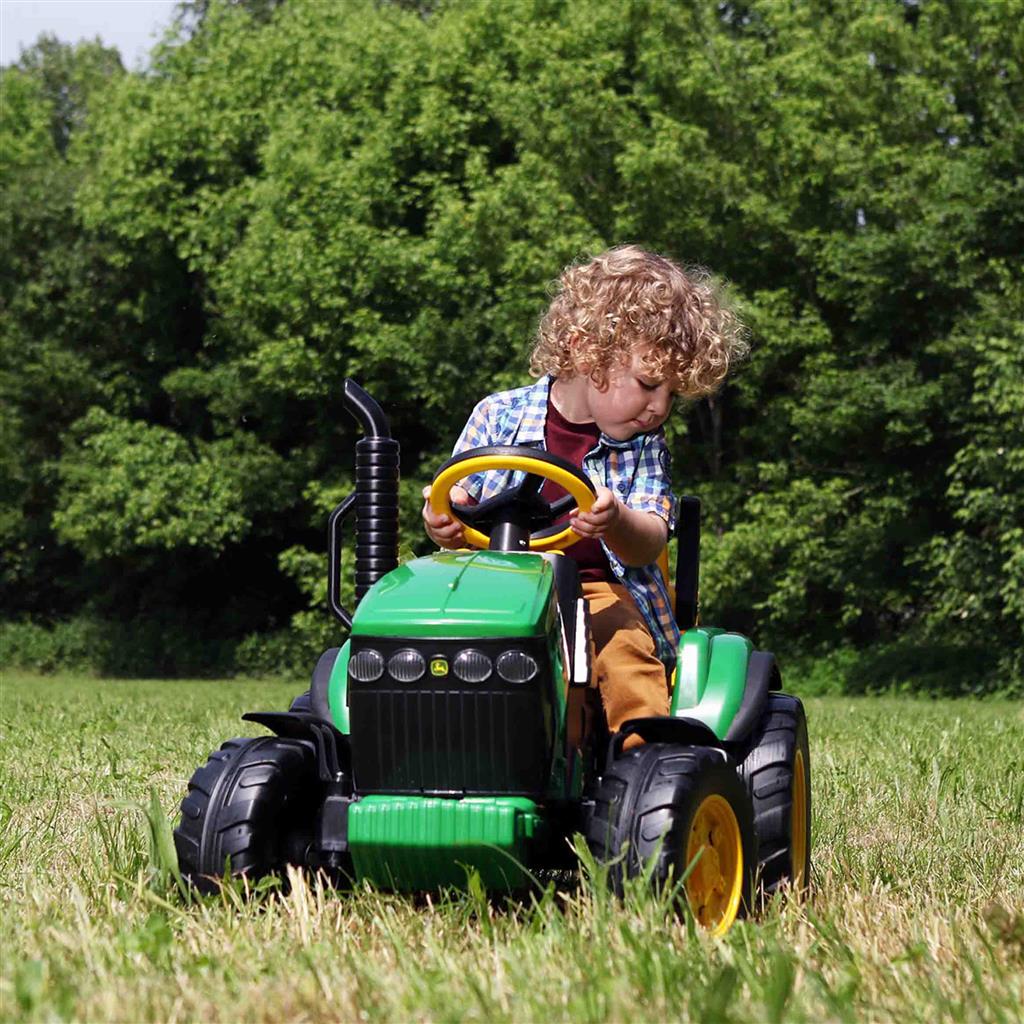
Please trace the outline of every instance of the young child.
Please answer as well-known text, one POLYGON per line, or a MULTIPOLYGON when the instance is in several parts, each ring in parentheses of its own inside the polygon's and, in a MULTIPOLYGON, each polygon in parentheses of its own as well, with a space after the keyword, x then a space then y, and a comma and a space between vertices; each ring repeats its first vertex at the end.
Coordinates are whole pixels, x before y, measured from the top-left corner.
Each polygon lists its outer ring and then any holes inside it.
MULTIPOLYGON (((656 560, 675 524, 676 500, 671 490, 670 461, 662 428, 677 394, 690 399, 715 392, 744 348, 741 325, 718 301, 704 273, 687 271, 663 257, 626 244, 563 271, 554 300, 541 322, 529 365, 537 383, 487 397, 477 405, 453 452, 489 445, 526 445, 550 451, 583 468, 598 496, 590 510, 573 512, 569 523, 581 539, 564 553, 578 561, 584 596, 590 607, 596 677, 611 731, 633 718, 669 713, 668 684, 680 636, 656 560)), ((473 475, 451 491, 451 501, 486 500, 510 484, 511 473, 497 472, 473 475)), ((462 526, 448 517, 433 513, 427 500, 422 511, 426 532, 441 548, 465 547, 462 526)), ((565 493, 550 481, 542 493, 551 501, 565 493)))

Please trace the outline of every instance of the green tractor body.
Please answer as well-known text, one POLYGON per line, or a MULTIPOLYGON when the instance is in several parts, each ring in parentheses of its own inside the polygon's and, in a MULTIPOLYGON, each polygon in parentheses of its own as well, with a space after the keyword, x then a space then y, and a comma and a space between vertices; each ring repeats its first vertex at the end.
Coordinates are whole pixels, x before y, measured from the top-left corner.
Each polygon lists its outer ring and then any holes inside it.
MULTIPOLYGON (((692 872, 691 906, 705 902, 709 927, 729 927, 739 903, 750 904, 757 865, 769 889, 787 879, 806 884, 809 823, 793 814, 809 814, 805 725, 798 700, 782 696, 775 660, 739 635, 686 622, 679 649, 669 717, 635 721, 609 736, 591 676, 589 625, 574 564, 566 555, 522 550, 444 551, 397 565, 397 558, 374 566, 368 549, 356 551, 357 574, 369 564, 353 615, 340 606, 338 535, 352 500, 337 509, 330 526, 331 604, 350 637, 319 660, 310 689, 286 712, 247 714, 277 736, 230 742, 193 776, 176 839, 184 871, 201 889, 226 870, 255 875, 292 863, 403 892, 463 885, 474 872, 488 889, 519 890, 539 871, 573 865, 572 836, 583 834, 599 858, 614 863, 613 882, 644 868, 638 858, 660 858, 654 879, 692 872), (709 842, 722 831, 722 864, 697 842, 709 842), (635 731, 646 743, 624 753, 623 740, 635 731), (774 752, 781 736, 793 748, 780 759, 774 752), (780 799, 763 798, 768 776, 780 799), (762 809, 768 818, 759 837, 756 817, 762 809)), ((362 505, 377 512, 392 500, 370 494, 362 505)), ((356 528, 379 542, 379 520, 356 528)), ((372 463, 391 462, 391 452, 378 444, 372 463)))
POLYGON ((540 555, 496 552, 441 553, 404 564, 378 581, 362 599, 353 619, 348 665, 357 656, 356 679, 349 670, 345 683, 354 787, 366 796, 350 806, 348 846, 357 879, 408 891, 465 883, 468 869, 475 869, 489 888, 519 888, 545 828, 538 803, 564 789, 564 758, 554 742, 564 729, 565 705, 562 664, 552 617, 552 571, 540 555), (507 683, 492 666, 485 681, 464 681, 454 669, 463 654, 492 662, 508 651, 530 658, 538 665, 531 681, 507 683), (397 657, 410 664, 399 674, 410 682, 397 681, 386 665, 397 657), (376 680, 373 655, 386 669, 376 680))

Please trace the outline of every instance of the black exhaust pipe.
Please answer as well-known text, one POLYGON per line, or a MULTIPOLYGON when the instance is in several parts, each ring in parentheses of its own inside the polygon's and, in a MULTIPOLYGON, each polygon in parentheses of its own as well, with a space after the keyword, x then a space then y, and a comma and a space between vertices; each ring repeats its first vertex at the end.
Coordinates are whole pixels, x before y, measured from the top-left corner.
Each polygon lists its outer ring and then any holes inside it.
POLYGON ((346 377, 342 394, 345 406, 366 433, 356 444, 355 490, 332 513, 328 522, 328 597, 331 610, 346 627, 351 628, 351 614, 341 605, 340 558, 340 528, 354 509, 356 517, 355 574, 355 595, 357 604, 375 582, 398 565, 398 537, 400 446, 391 436, 389 423, 383 410, 372 396, 351 379, 346 377))
POLYGON ((356 556, 355 589, 357 603, 371 586, 382 576, 398 566, 398 539, 400 446, 391 436, 388 420, 380 405, 363 389, 351 379, 345 379, 343 398, 349 411, 361 425, 366 435, 356 443, 355 476, 356 512, 356 556))

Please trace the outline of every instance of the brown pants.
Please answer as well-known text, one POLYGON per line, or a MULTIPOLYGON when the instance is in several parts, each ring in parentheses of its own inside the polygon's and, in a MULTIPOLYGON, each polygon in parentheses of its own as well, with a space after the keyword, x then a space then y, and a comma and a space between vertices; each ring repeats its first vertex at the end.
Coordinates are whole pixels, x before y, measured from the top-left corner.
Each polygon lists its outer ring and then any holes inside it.
MULTIPOLYGON (((597 582, 582 584, 583 594, 589 606, 594 646, 594 677, 599 688, 610 730, 615 733, 627 719, 669 714, 669 695, 664 665, 657 656, 655 644, 643 618, 625 587, 618 584, 597 582)), ((631 736, 626 743, 626 749, 642 742, 639 736, 631 736)))

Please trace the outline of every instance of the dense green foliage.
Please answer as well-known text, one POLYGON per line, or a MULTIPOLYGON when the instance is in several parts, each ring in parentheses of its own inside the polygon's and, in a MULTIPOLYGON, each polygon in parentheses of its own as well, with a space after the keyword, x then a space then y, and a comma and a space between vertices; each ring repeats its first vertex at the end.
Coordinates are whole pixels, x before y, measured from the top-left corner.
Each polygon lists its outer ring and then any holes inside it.
POLYGON ((4 74, 0 215, 4 223, 0 404, 5 484, 0 515, 6 605, 23 623, 5 634, 14 652, 31 650, 48 622, 76 617, 95 633, 137 625, 137 671, 308 665, 332 631, 322 612, 324 514, 350 485, 354 431, 338 399, 344 376, 353 375, 385 404, 403 449, 406 548, 424 550, 415 499, 480 395, 525 381, 526 354, 551 281, 568 260, 628 239, 708 267, 725 279, 752 332, 752 356, 719 397, 677 412, 671 432, 678 487, 705 499, 704 615, 790 655, 835 656, 835 674, 858 688, 949 674, 967 689, 1018 685, 1024 673, 1024 289, 1019 248, 1024 232, 1024 5, 976 2, 752 3, 573 2, 287 3, 206 3, 195 25, 158 49, 148 73, 125 74, 97 48, 39 48, 4 74))
POLYGON ((473 891, 416 898, 369 891, 335 892, 315 878, 245 900, 237 887, 186 905, 169 877, 168 833, 191 773, 225 737, 260 727, 237 721, 242 709, 284 707, 297 687, 265 682, 208 683, 23 677, 12 674, 2 682, 0 766, 0 1019, 7 1021, 344 1021, 389 1022, 656 1021, 852 1022, 869 1021, 1018 1022, 1024 995, 1024 721, 1019 702, 830 697, 807 700, 811 742, 814 892, 808 905, 780 899, 761 920, 740 922, 722 941, 699 936, 642 882, 621 902, 610 899, 599 878, 575 887, 571 875, 511 906, 473 891))

